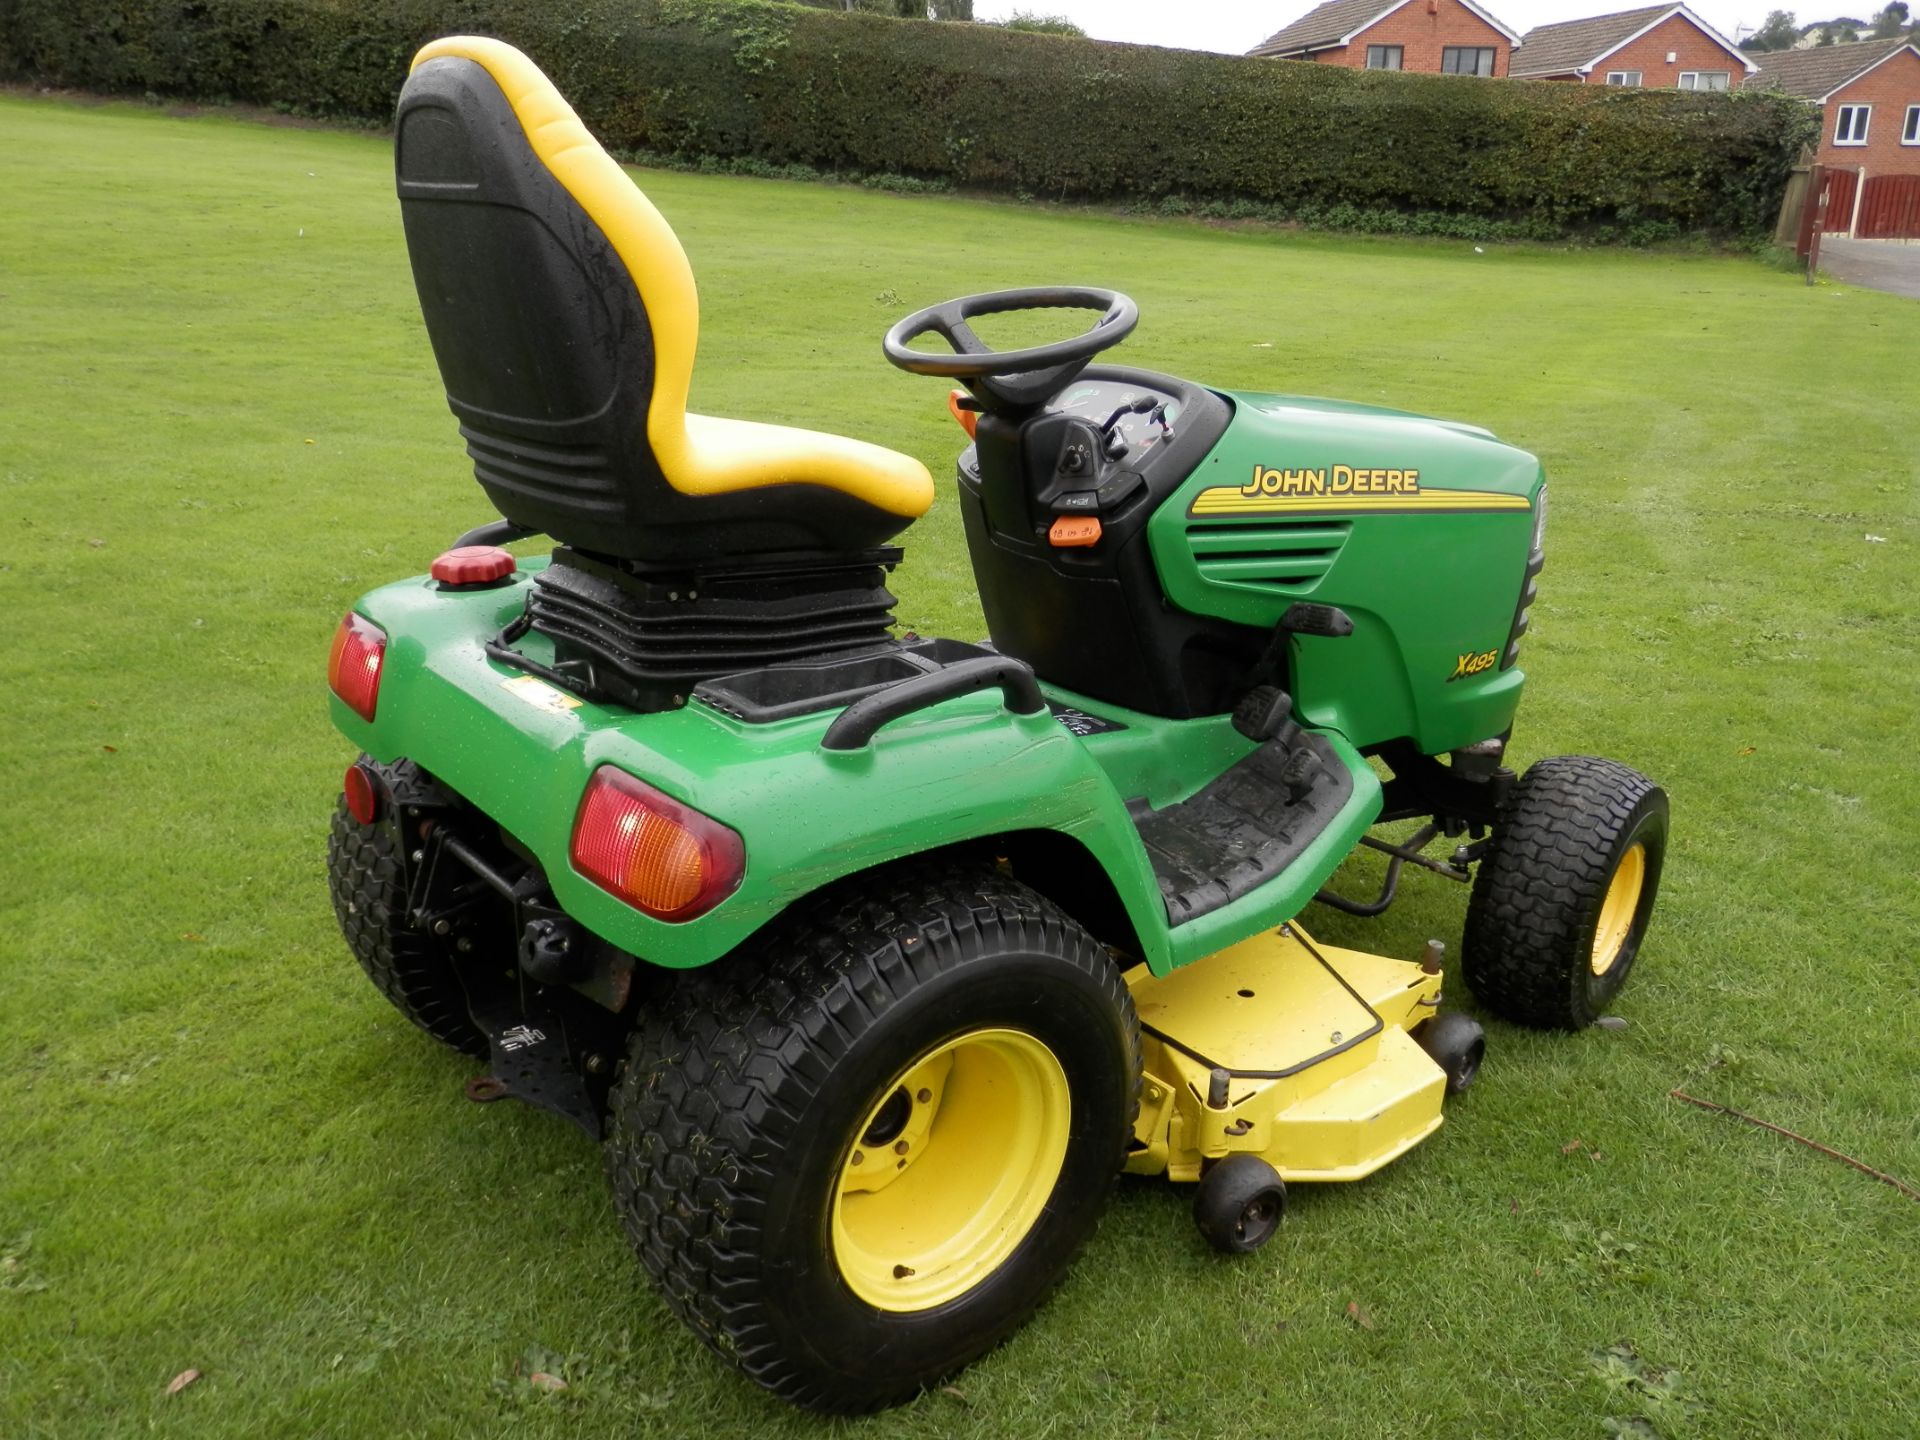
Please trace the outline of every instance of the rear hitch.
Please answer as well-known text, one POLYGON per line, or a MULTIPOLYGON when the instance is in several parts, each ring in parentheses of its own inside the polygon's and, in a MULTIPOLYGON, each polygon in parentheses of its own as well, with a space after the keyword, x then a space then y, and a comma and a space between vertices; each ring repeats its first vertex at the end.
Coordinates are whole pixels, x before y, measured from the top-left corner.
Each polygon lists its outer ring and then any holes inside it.
POLYGON ((579 928, 569 918, 548 916, 530 920, 523 929, 519 943, 519 962, 523 974, 543 985, 568 984, 584 978, 590 966, 589 947, 583 943, 579 928))
POLYGON ((613 1069, 608 1057, 618 1055, 633 975, 633 959, 599 940, 558 908, 538 867, 521 859, 508 840, 496 844, 477 826, 456 827, 455 817, 408 815, 420 837, 409 854, 409 921, 421 931, 454 939, 459 954, 480 956, 489 934, 516 936, 512 965, 466 962, 455 969, 472 1021, 489 1042, 489 1073, 466 1082, 467 1099, 487 1104, 510 1096, 565 1117, 597 1140, 613 1069))
POLYGON ((604 1058, 612 1037, 611 1025, 593 1026, 585 1002, 568 1003, 573 992, 532 986, 502 987, 491 997, 469 991, 469 1007, 473 1020, 489 1040, 491 1073, 466 1082, 467 1098, 485 1104, 509 1095, 568 1119, 594 1139, 601 1139, 609 1067, 604 1058))

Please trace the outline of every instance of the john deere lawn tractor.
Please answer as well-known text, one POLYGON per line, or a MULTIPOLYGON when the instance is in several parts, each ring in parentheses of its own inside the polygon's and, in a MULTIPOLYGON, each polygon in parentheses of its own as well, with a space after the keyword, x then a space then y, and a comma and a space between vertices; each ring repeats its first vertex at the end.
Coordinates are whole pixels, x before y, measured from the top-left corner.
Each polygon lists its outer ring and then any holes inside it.
POLYGON ((1472 883, 1458 968, 1482 1010, 1525 1025, 1576 1029, 1600 1016, 1636 961, 1662 872, 1668 801, 1647 778, 1606 759, 1554 757, 1516 777, 1502 762, 1524 681, 1517 663, 1542 564, 1546 495, 1538 461, 1475 427, 1358 405, 1218 389, 1094 360, 1135 328, 1136 305, 1113 291, 1069 286, 968 296, 912 314, 884 338, 893 365, 959 382, 947 401, 966 433, 956 489, 990 639, 897 634, 888 579, 936 488, 920 461, 852 439, 686 411, 699 311, 692 273, 672 230, 525 55, 491 39, 447 38, 419 53, 397 109, 397 189, 425 323, 477 480, 502 518, 462 536, 422 574, 368 593, 340 623, 330 662, 333 720, 355 746, 328 850, 332 898, 349 944, 380 990, 418 1026, 486 1067, 468 1092, 544 1106, 603 1142, 616 1203, 639 1258, 672 1309, 719 1353, 772 1392, 820 1409, 861 1410, 905 1399, 1012 1334, 1066 1272, 1121 1170, 1192 1183, 1198 1229, 1223 1251, 1253 1251, 1281 1221, 1288 1184, 1358 1180, 1432 1134, 1482 1060, 1481 1027, 1442 1005, 1441 945, 1393 959, 1316 942, 1299 918, 1315 900, 1361 914, 1383 910, 1408 864, 1472 883), (990 350, 974 322, 1034 310, 1087 313, 1085 333, 1030 349, 990 350), (1360 845, 1387 852, 1385 891, 1365 902, 1326 887, 1360 845), (538 535, 554 543, 535 559, 501 547, 538 535))

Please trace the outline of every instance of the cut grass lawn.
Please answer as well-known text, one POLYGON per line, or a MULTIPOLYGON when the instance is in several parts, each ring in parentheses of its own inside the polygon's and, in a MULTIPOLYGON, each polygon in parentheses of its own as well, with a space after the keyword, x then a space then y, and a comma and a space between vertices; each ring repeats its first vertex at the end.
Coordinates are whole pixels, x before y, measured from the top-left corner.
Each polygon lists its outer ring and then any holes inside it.
MULTIPOLYGON (((877 1420, 830 1425, 771 1403, 704 1352, 651 1295, 617 1230, 593 1146, 553 1116, 462 1099, 467 1067, 403 1023, 362 979, 335 930, 322 883, 323 830, 347 751, 326 721, 322 672, 331 628, 356 594, 413 572, 489 509, 468 475, 416 309, 382 139, 0 96, 0 600, 8 623, 0 993, 0 1435, 527 1435, 1608 1435, 1896 1435, 1920 1431, 1920 1205, 1803 1147, 1667 1099, 1682 1084, 1920 1180, 1919 902, 1920 428, 1911 393, 1920 306, 1723 258, 1496 249, 1234 232, 833 188, 660 173, 644 179, 690 250, 707 314, 699 408, 840 430, 918 453, 944 478, 958 444, 938 386, 887 369, 876 342, 903 302, 1054 280, 1122 287, 1145 316, 1122 358, 1228 386, 1347 396, 1474 420, 1545 457, 1555 501, 1516 754, 1605 753, 1645 768, 1672 791, 1675 836, 1655 931, 1620 1008, 1630 1028, 1553 1038, 1493 1025, 1485 1076, 1432 1141, 1364 1184, 1299 1192, 1279 1239, 1241 1262, 1206 1252, 1173 1185, 1128 1182, 1062 1293, 1020 1336, 943 1391, 877 1420), (570 1383, 550 1396, 514 1377, 531 1350, 570 1383), (167 1399, 168 1379, 192 1366, 205 1378, 167 1399)), ((900 619, 927 633, 980 633, 956 511, 947 499, 909 533, 900 619)), ((1419 876, 1382 922, 1309 915, 1325 938, 1409 956, 1429 934, 1457 943, 1465 893, 1419 876)), ((1378 872, 1357 859, 1341 883, 1358 893, 1378 872)))

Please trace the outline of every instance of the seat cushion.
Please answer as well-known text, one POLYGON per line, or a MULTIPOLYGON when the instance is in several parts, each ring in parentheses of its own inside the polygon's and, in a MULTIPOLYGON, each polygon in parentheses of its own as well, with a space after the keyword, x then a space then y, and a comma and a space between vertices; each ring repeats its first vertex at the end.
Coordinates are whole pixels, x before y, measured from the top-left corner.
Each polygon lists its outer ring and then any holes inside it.
POLYGON ((589 553, 662 567, 784 552, 861 550, 883 545, 931 505, 932 480, 918 460, 862 442, 778 426, 688 415, 685 406, 698 336, 698 296, 685 254, 667 223, 528 57, 500 41, 472 36, 437 40, 420 51, 397 112, 396 181, 424 316, 477 478, 504 517, 589 553))
POLYGON ((925 514, 935 495, 928 467, 910 456, 848 437, 771 424, 689 414, 685 415, 686 445, 672 478, 676 488, 691 494, 714 495, 790 483, 811 484, 837 490, 891 514, 913 519, 925 514))

